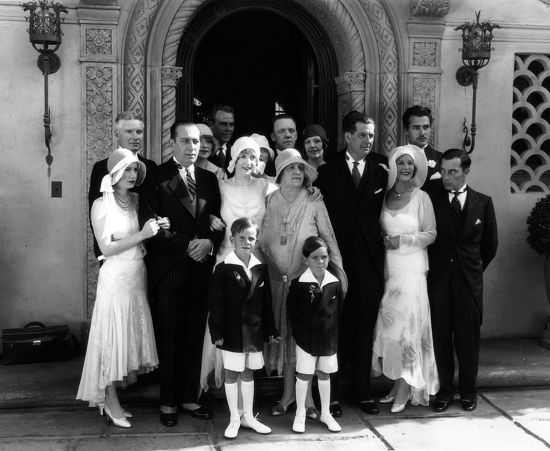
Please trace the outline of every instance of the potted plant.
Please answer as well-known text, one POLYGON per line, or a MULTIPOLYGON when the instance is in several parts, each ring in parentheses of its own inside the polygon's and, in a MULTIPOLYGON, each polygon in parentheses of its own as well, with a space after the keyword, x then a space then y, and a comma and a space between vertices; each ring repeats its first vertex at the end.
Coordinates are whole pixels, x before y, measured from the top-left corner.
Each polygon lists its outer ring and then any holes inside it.
MULTIPOLYGON (((540 199, 536 202, 527 219, 528 231, 527 241, 531 248, 535 250, 537 253, 545 255, 544 266, 544 279, 547 299, 550 304, 550 195, 540 199)), ((550 348, 550 317, 547 319, 541 339, 542 344, 550 348)))

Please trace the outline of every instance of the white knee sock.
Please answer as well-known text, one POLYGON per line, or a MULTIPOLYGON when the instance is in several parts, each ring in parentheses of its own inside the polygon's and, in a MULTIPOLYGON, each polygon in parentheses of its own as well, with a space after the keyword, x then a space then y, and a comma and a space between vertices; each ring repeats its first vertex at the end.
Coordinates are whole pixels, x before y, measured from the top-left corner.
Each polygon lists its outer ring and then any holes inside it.
POLYGON ((297 407, 296 412, 296 416, 301 416, 305 415, 306 411, 305 404, 308 386, 308 381, 304 381, 299 378, 296 378, 296 403, 297 407))
POLYGON ((230 413, 231 420, 240 418, 238 410, 238 388, 237 383, 224 383, 227 401, 230 413))
POLYGON ((330 379, 324 380, 318 379, 318 388, 320 397, 321 405, 321 415, 330 415, 330 392, 331 390, 330 379))
POLYGON ((254 381, 245 381, 241 380, 241 389, 243 409, 243 415, 246 419, 246 417, 254 417, 253 410, 254 388, 254 381))

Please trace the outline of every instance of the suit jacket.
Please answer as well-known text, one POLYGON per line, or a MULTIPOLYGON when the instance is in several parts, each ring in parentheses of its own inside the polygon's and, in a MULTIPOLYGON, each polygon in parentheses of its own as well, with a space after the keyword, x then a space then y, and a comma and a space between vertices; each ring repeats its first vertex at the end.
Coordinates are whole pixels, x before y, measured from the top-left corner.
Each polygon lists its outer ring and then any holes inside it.
POLYGON ((354 247, 360 245, 364 252, 364 258, 371 261, 376 269, 382 284, 384 279, 383 268, 385 252, 381 235, 380 216, 387 182, 388 174, 382 165, 387 165, 387 158, 371 151, 366 158, 367 163, 358 189, 356 189, 346 160, 346 152, 340 152, 335 158, 318 168, 318 176, 316 184, 321 190, 344 262, 345 267, 353 263, 349 261, 350 256, 354 254, 354 247))
POLYGON ((223 337, 224 343, 219 349, 235 352, 257 352, 263 350, 263 341, 268 341, 270 335, 277 337, 278 333, 276 329, 272 308, 271 293, 266 264, 256 265, 251 268, 252 280, 249 279, 243 267, 239 265, 222 262, 217 265, 210 283, 209 302, 209 324, 212 343, 223 337))
POLYGON ((423 149, 429 164, 430 161, 436 162, 434 167, 428 166, 428 171, 426 181, 424 187, 432 183, 440 178, 440 177, 432 180, 431 177, 435 174, 440 173, 441 169, 441 164, 443 153, 435 149, 429 144, 423 149))
POLYGON ((231 175, 227 172, 227 168, 231 159, 231 145, 228 143, 226 143, 225 158, 223 165, 218 155, 217 154, 217 148, 212 150, 211 154, 208 160, 215 165, 224 170, 224 171, 227 175, 231 175))
POLYGON ((483 273, 496 254, 498 243, 498 236, 496 218, 491 198, 468 187, 466 200, 463 210, 463 223, 459 230, 449 200, 448 192, 444 188, 440 180, 429 192, 433 205, 436 218, 437 236, 435 242, 428 247, 430 269, 428 275, 428 280, 430 291, 434 290, 443 279, 452 264, 458 264, 466 279, 473 297, 482 314, 483 308, 483 273))
MULTIPOLYGON (((89 214, 95 200, 102 196, 100 189, 103 177, 108 174, 107 162, 109 158, 106 158, 95 163, 92 169, 88 196, 88 200, 89 214)), ((153 161, 145 158, 138 154, 138 159, 146 165, 146 176, 141 185, 132 189, 131 191, 140 194, 150 189, 150 172, 156 167, 156 163, 153 161)), ((94 234, 94 252, 96 257, 101 256, 101 251, 96 240, 94 234)), ((91 217, 90 219, 90 225, 91 223, 91 217)))
POLYGON ((195 166, 196 197, 195 205, 191 202, 187 188, 173 159, 171 159, 153 169, 151 176, 151 191, 145 195, 151 210, 157 215, 163 217, 169 217, 171 226, 169 230, 160 229, 158 233, 148 241, 148 264, 149 288, 153 289, 160 280, 177 264, 187 259, 187 251, 190 241, 196 238, 206 238, 212 241, 214 248, 206 263, 213 263, 213 257, 220 242, 223 237, 223 231, 214 231, 210 230, 209 214, 220 216, 220 193, 216 176, 211 172, 195 166))
POLYGON ((287 309, 292 328, 292 333, 298 346, 313 356, 328 356, 337 353, 339 318, 342 305, 342 294, 340 282, 336 281, 326 284, 321 291, 318 283, 302 282, 297 278, 291 282, 287 299, 287 309))

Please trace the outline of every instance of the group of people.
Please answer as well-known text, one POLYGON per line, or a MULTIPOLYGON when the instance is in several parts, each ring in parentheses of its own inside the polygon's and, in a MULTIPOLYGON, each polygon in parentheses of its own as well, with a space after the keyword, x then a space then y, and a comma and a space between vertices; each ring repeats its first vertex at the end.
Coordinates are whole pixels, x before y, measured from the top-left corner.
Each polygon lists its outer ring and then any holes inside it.
POLYGON ((463 409, 470 411, 477 406, 476 383, 482 310, 483 272, 497 252, 497 226, 491 198, 472 189, 466 182, 472 160, 462 149, 437 152, 429 144, 433 119, 429 109, 413 105, 402 117, 409 144, 393 149, 388 157, 372 151, 375 134, 374 120, 354 110, 343 117, 344 150, 331 154, 326 133, 320 125, 308 124, 301 135, 302 153, 297 149, 298 133, 294 117, 284 114, 273 117, 271 138, 275 149, 263 135, 242 136, 232 142, 236 115, 229 105, 214 106, 208 126, 180 120, 171 127, 172 158, 158 166, 140 155, 143 139, 143 121, 131 112, 120 113, 114 124, 119 148, 94 166, 90 181, 90 217, 101 265, 85 363, 77 398, 87 401, 117 426, 130 427, 131 414, 119 404, 116 388, 132 382, 137 374, 158 368, 160 383, 160 422, 168 427, 177 424, 178 412, 207 420, 213 413, 198 402, 202 391, 224 385, 231 417, 224 436, 234 439, 242 426, 264 434, 272 431, 253 415, 254 384, 253 371, 265 367, 267 374, 283 376, 284 386, 281 398, 272 408, 272 415, 283 415, 295 403, 294 432, 305 432, 306 418, 321 420, 331 432, 340 432, 339 369, 349 374, 354 401, 368 415, 380 412, 371 387, 371 375, 385 375, 395 383, 379 403, 392 403, 391 412, 402 412, 408 403, 426 405, 435 394, 434 411, 443 413, 454 399, 454 355, 458 359, 459 393, 463 409), (316 410, 311 391, 312 375, 316 375, 322 410, 316 410))

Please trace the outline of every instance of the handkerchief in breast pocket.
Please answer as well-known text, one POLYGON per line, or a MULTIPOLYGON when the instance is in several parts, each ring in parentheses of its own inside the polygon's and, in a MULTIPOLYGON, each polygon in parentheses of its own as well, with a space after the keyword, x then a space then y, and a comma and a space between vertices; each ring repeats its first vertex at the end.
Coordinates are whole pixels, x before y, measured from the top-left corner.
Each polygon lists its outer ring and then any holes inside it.
POLYGON ((478 218, 475 223, 475 225, 477 225, 481 224, 481 220, 478 218))
POLYGON ((382 188, 381 188, 377 190, 373 193, 376 194, 377 194, 381 192, 382 190, 382 188))

